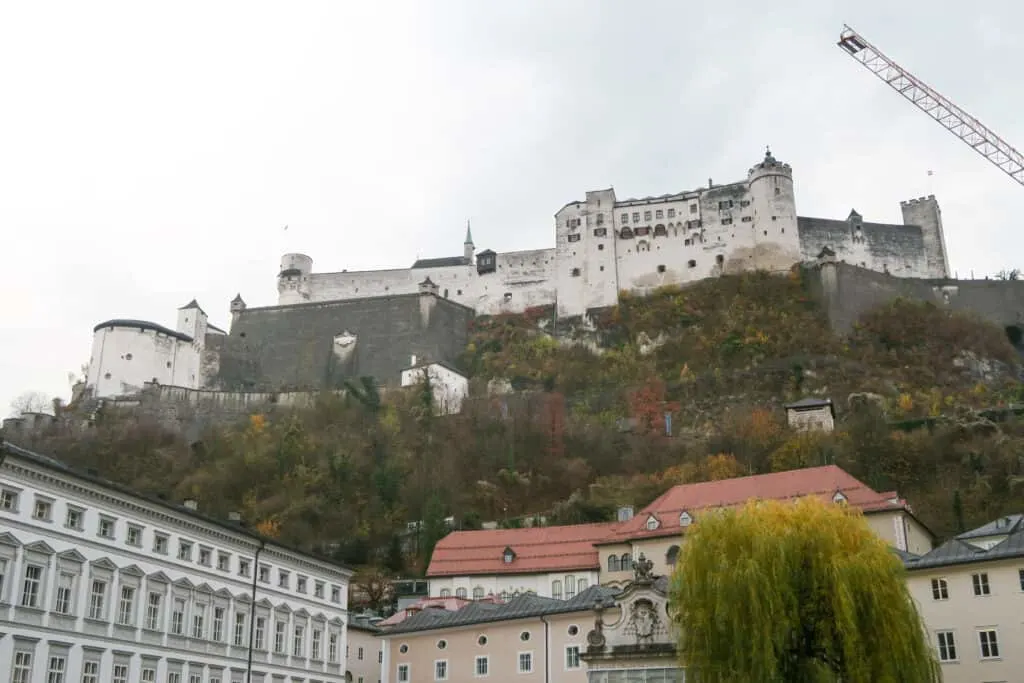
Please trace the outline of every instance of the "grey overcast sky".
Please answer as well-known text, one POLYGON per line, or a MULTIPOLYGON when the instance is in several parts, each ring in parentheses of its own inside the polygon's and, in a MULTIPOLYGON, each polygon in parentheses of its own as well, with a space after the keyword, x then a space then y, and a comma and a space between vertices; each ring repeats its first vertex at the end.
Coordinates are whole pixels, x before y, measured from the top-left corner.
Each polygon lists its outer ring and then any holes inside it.
POLYGON ((25 390, 68 398, 67 374, 88 361, 93 325, 120 316, 174 325, 176 310, 195 296, 217 326, 228 327, 228 302, 239 291, 250 306, 276 303, 275 277, 281 252, 301 251, 313 256, 315 271, 407 266, 418 256, 459 255, 468 217, 478 249, 513 250, 553 246, 553 212, 590 189, 614 186, 619 197, 658 194, 740 179, 770 143, 775 156, 793 165, 799 214, 843 218, 854 207, 870 221, 900 222, 899 201, 933 192, 941 203, 952 266, 962 278, 1024 265, 1020 187, 845 55, 835 44, 844 21, 1019 148, 1024 150, 1024 92, 1020 79, 1024 4, 1010 0, 964 5, 945 0, 789 0, 785 2, 646 0, 227 1, 165 2, 5 2, 0 9, 0 243, 6 265, 0 322, 0 415, 25 390))

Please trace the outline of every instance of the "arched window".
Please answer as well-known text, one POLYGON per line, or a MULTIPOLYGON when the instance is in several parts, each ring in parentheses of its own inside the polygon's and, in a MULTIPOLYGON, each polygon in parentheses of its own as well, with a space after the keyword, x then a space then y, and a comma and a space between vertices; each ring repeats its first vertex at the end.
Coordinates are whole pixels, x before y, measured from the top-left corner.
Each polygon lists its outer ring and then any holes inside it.
POLYGON ((565 597, 567 600, 575 597, 576 593, 576 583, 574 575, 567 575, 565 578, 565 597))
POLYGON ((449 589, 441 589, 439 595, 442 598, 447 598, 451 596, 451 593, 449 589))
POLYGON ((588 580, 585 578, 579 578, 577 584, 577 590, 580 594, 588 588, 588 580))
POLYGON ((666 563, 670 566, 675 565, 681 548, 677 545, 672 545, 666 553, 666 563))
POLYGON ((610 572, 617 572, 620 570, 620 566, 619 557, 613 554, 608 557, 607 563, 608 565, 607 570, 610 572))
POLYGON ((473 589, 473 600, 479 600, 484 598, 484 589, 482 586, 478 586, 473 589))
POLYGON ((629 553, 623 553, 620 560, 620 567, 622 571, 627 571, 632 570, 633 566, 632 558, 629 553))
POLYGON ((465 599, 467 596, 467 590, 464 588, 458 588, 456 591, 456 597, 458 598, 465 599))
POLYGON ((552 586, 551 590, 552 594, 552 598, 558 599, 562 598, 562 581, 557 579, 552 581, 552 586))
POLYGON ((619 235, 621 239, 629 239, 633 238, 633 231, 627 227, 623 227, 620 231, 619 235))

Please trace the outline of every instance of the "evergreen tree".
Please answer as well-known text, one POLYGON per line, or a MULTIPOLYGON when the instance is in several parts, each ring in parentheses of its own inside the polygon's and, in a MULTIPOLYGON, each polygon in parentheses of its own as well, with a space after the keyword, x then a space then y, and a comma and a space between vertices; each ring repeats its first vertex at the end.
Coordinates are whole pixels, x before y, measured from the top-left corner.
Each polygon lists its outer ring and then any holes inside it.
POLYGON ((857 511, 809 498, 794 502, 751 502, 742 508, 707 515, 690 529, 672 580, 670 612, 678 628, 680 659, 699 683, 839 683, 937 683, 942 678, 905 582, 904 569, 897 555, 873 532, 857 511))

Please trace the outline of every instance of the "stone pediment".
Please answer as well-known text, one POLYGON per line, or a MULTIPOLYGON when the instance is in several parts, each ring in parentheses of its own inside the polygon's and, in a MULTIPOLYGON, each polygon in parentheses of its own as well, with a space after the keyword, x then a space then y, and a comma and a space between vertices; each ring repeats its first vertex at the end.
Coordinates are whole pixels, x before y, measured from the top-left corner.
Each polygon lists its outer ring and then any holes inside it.
POLYGON ((296 618, 308 618, 310 615, 308 611, 304 608, 301 608, 293 613, 296 618))
POLYGON ((319 612, 313 616, 313 620, 319 622, 327 622, 327 616, 323 612, 319 612))
POLYGON ((58 553, 57 558, 62 561, 71 562, 80 564, 84 564, 86 560, 85 556, 75 549, 71 549, 58 553))
POLYGON ((50 545, 43 541, 35 541, 24 546, 24 551, 50 555, 55 554, 55 551, 50 545))
POLYGON ((115 571, 117 568, 116 564, 108 558, 104 557, 90 562, 91 567, 98 569, 102 569, 111 571, 115 571))
POLYGON ((120 570, 120 574, 137 577, 141 577, 145 575, 142 569, 137 566, 133 564, 123 568, 120 570))
POLYGON ((262 608, 273 609, 273 604, 270 600, 266 598, 262 598, 257 602, 257 606, 262 608))
POLYGON ((278 611, 288 613, 292 612, 292 609, 288 603, 283 602, 275 608, 278 611))
POLYGON ((329 620, 329 624, 335 626, 344 626, 345 623, 344 620, 339 617, 335 617, 329 620))
POLYGON ((0 545, 4 545, 12 547, 19 547, 23 544, 14 536, 8 532, 0 533, 0 545))
POLYGON ((157 571, 155 573, 147 575, 147 579, 149 582, 164 583, 166 584, 171 582, 169 578, 166 574, 161 571, 157 571))
POLYGON ((194 588, 195 584, 188 579, 183 577, 173 582, 173 585, 176 587, 185 588, 190 590, 194 588))
POLYGON ((221 588, 215 591, 214 595, 221 598, 230 599, 232 598, 232 594, 227 588, 221 588))
POLYGON ((235 599, 239 602, 249 603, 253 601, 252 600, 250 595, 246 593, 240 593, 235 596, 235 599))
POLYGON ((195 587, 194 591, 211 594, 215 591, 210 585, 205 582, 195 587))

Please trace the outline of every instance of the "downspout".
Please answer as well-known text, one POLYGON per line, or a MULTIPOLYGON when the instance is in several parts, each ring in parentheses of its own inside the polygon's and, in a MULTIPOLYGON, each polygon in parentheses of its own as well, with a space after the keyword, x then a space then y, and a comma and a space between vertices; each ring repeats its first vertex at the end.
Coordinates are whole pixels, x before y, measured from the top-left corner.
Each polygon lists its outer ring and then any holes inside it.
POLYGON ((250 623, 250 628, 247 659, 247 666, 246 679, 247 683, 251 683, 254 643, 255 614, 256 598, 257 579, 259 571, 259 560, 260 554, 265 546, 265 540, 260 538, 260 545, 256 550, 254 556, 252 572, 251 598, 249 619, 250 623))
POLYGON ((545 626, 545 636, 544 640, 545 644, 545 683, 550 683, 551 672, 550 655, 550 625, 546 617, 542 615, 541 620, 545 626))

